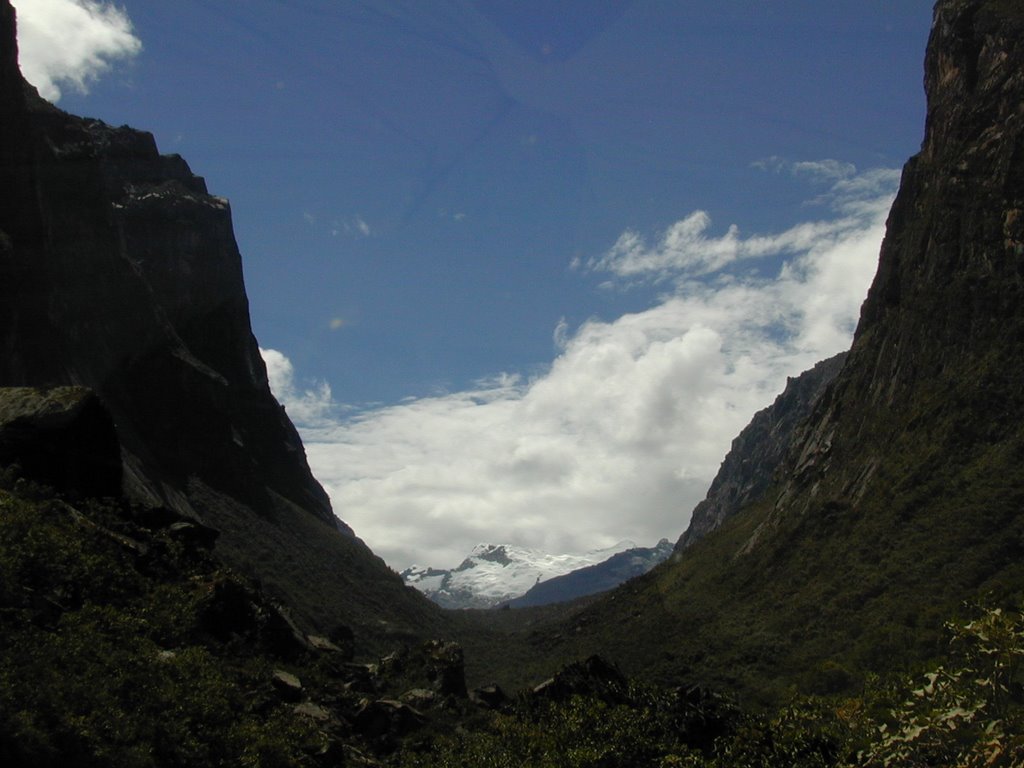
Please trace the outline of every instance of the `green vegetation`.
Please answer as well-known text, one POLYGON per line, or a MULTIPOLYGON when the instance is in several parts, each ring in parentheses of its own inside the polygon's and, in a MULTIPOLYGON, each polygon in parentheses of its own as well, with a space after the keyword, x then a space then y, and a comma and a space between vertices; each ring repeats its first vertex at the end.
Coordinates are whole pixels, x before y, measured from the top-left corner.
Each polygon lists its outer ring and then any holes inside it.
POLYGON ((580 768, 584 766, 683 765, 682 756, 691 754, 684 717, 674 696, 634 686, 626 702, 614 704, 592 697, 574 696, 566 702, 535 704, 523 698, 512 714, 496 714, 485 729, 442 737, 425 752, 406 752, 398 763, 405 768, 426 768, 430 766, 491 766, 498 768, 529 766, 540 768, 580 768))
MULTIPOLYGON (((566 661, 598 653, 618 663, 626 673, 655 684, 685 679, 735 696, 749 706, 777 707, 798 694, 857 694, 869 676, 911 671, 945 653, 944 621, 961 617, 963 601, 988 594, 997 605, 1020 605, 1024 595, 1024 430, 1017 421, 1003 425, 992 439, 959 439, 963 429, 982 429, 983 419, 959 419, 923 406, 905 417, 918 426, 889 439, 868 491, 853 504, 848 489, 862 466, 820 482, 816 497, 803 508, 774 509, 779 486, 690 549, 680 558, 589 604, 568 607, 560 618, 512 611, 510 617, 486 618, 485 629, 520 623, 501 644, 501 655, 476 647, 471 627, 461 633, 469 661, 491 652, 491 666, 472 674, 512 687, 543 677, 537 660, 566 661)), ((866 448, 860 463, 876 454, 866 448)))
MULTIPOLYGON (((780 703, 760 707, 754 699, 727 699, 700 689, 612 676, 612 681, 522 695, 496 710, 481 709, 458 697, 419 693, 430 701, 426 716, 396 703, 391 712, 407 719, 358 725, 367 712, 363 691, 392 700, 432 677, 431 657, 402 650, 371 668, 340 664, 330 656, 274 650, 237 616, 225 631, 222 611, 248 602, 259 609, 259 593, 224 569, 207 549, 137 525, 139 511, 113 499, 71 505, 46 490, 21 482, 17 493, 0 490, 0 616, 4 625, 0 657, 0 764, 59 766, 328 766, 375 759, 402 768, 477 766, 597 767, 602 766, 724 766, 905 767, 927 765, 1024 766, 1024 618, 1017 612, 990 608, 946 625, 933 665, 913 676, 868 676, 863 684, 840 661, 828 660, 806 671, 805 680, 815 693, 791 694, 780 703), (302 679, 304 702, 317 701, 322 717, 300 713, 296 698, 284 695, 272 685, 275 670, 285 668, 302 679), (345 667, 357 667, 372 678, 346 677, 345 667)), ((750 659, 748 674, 763 662, 750 659)))
POLYGON ((559 703, 522 697, 509 712, 494 715, 485 728, 439 737, 429 751, 408 751, 398 763, 404 768, 449 768, 534 766, 538 768, 599 768, 603 766, 684 766, 711 768, 855 768, 915 768, 919 766, 1023 766, 1024 754, 1024 616, 996 608, 981 610, 974 620, 946 625, 951 638, 945 663, 922 675, 882 683, 876 678, 855 696, 801 696, 769 712, 753 714, 714 698, 689 703, 683 693, 634 683, 619 700, 577 694, 559 703))
POLYGON ((874 740, 861 756, 866 764, 899 768, 926 765, 952 765, 970 767, 1024 765, 1024 621, 1019 613, 1010 613, 990 608, 973 621, 948 625, 952 633, 950 663, 935 668, 923 676, 924 685, 903 692, 901 699, 878 729, 874 740))
POLYGON ((291 766, 322 747, 315 729, 262 691, 270 674, 269 659, 262 655, 234 653, 202 636, 197 620, 213 573, 210 562, 170 539, 142 544, 125 534, 124 511, 119 504, 91 502, 81 511, 34 488, 27 499, 0 490, 0 616, 3 622, 3 642, 0 646, 0 762, 5 765, 80 766, 244 765, 291 766))

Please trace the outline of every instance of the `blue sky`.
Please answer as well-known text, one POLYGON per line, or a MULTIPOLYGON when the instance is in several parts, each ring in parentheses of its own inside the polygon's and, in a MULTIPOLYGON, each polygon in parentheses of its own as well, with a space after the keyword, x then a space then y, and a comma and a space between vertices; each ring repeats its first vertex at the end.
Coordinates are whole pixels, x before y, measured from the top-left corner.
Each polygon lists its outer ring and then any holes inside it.
POLYGON ((884 219, 903 162, 918 149, 923 129, 922 62, 932 9, 926 0, 667 2, 498 0, 398 3, 315 0, 126 0, 115 7, 85 0, 14 0, 23 19, 22 62, 29 78, 64 109, 152 131, 162 151, 182 153, 215 194, 229 198, 244 264, 254 331, 266 355, 275 390, 300 426, 314 470, 333 497, 336 513, 392 565, 454 565, 479 541, 509 542, 556 551, 582 551, 629 538, 644 544, 679 535, 736 433, 793 375, 846 346, 873 270, 884 219))

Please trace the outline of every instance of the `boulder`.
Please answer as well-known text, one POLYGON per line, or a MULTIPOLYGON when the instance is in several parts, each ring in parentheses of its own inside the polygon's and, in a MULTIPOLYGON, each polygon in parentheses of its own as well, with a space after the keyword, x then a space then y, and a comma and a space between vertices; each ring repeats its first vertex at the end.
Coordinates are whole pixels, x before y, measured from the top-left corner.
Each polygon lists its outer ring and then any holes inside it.
POLYGON ((309 635, 306 639, 313 649, 322 652, 336 654, 343 653, 343 649, 336 645, 328 639, 324 637, 315 635, 309 635))
POLYGON ((120 446, 112 418, 93 391, 82 387, 57 387, 51 388, 12 387, 0 389, 0 466, 18 465, 23 477, 52 487, 59 492, 74 497, 120 496, 121 491, 121 461, 120 446))
POLYGON ((283 605, 264 600, 261 605, 259 635, 263 648, 270 653, 282 659, 297 659, 311 652, 313 648, 288 611, 283 605))
POLYGON ((422 648, 425 658, 426 674, 436 692, 444 696, 468 697, 465 680, 463 649, 459 644, 447 641, 432 640, 425 643, 422 648))
POLYGON ((201 549, 212 549, 220 533, 215 529, 194 521, 178 521, 167 527, 167 532, 170 537, 191 546, 197 547, 201 549))
POLYGON ((377 689, 376 666, 350 662, 343 665, 342 672, 346 680, 344 686, 346 690, 370 694, 374 693, 377 689))
POLYGON ((331 713, 323 707, 313 702, 303 702, 294 706, 293 711, 297 714, 311 719, 322 724, 328 722, 332 719, 331 713))
POLYGON ((298 702, 303 698, 304 693, 302 683, 298 677, 284 670, 277 669, 272 673, 271 682, 275 690, 285 701, 298 702))
POLYGON ((364 700, 355 715, 353 722, 354 730, 368 739, 376 741, 380 744, 387 744, 414 731, 426 722, 425 716, 417 710, 402 702, 388 699, 375 700, 377 701, 364 700))
POLYGON ((217 578, 207 585, 205 593, 199 603, 197 611, 197 621, 199 629, 221 643, 235 638, 254 640, 259 634, 259 616, 254 593, 236 580, 225 578, 217 578))
POLYGON ((313 648, 284 609, 266 598, 258 588, 246 584, 233 577, 218 575, 206 585, 206 592, 198 606, 196 620, 201 632, 217 642, 239 641, 257 646, 263 651, 283 660, 296 660, 312 652, 313 648))
POLYGON ((401 674, 404 670, 408 661, 408 652, 404 650, 393 652, 381 658, 377 666, 378 670, 378 674, 384 677, 392 677, 401 674))
POLYGON ((477 688, 471 692, 469 697, 471 701, 480 706, 488 709, 499 710, 504 708, 511 703, 511 699, 505 693, 496 683, 491 685, 477 688))
POLYGON ((336 624, 328 633, 327 638, 330 643, 335 647, 339 649, 339 653, 338 657, 341 661, 350 662, 354 657, 355 637, 352 629, 348 626, 344 624, 336 624))
POLYGON ((559 702, 564 701, 575 695, 594 697, 610 704, 619 704, 628 700, 628 682, 619 669, 599 656, 594 655, 582 662, 575 662, 566 666, 553 677, 535 687, 532 692, 535 697, 559 702))
POLYGON ((423 709, 428 708, 436 702, 437 694, 432 690, 421 688, 415 688, 407 691, 400 696, 401 701, 417 709, 423 709))

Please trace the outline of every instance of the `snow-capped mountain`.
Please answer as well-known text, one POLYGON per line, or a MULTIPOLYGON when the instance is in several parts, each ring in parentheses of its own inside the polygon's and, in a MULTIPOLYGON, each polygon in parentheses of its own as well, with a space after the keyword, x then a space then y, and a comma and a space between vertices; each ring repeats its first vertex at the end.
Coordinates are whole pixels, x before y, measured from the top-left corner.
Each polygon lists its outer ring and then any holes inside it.
POLYGON ((449 608, 486 608, 501 604, 524 594, 540 582, 603 562, 619 553, 637 547, 632 541, 622 541, 610 547, 579 554, 551 554, 537 550, 511 545, 479 544, 456 569, 438 569, 413 565, 400 574, 407 585, 413 586, 439 605, 449 608))
POLYGON ((573 600, 580 597, 610 590, 631 579, 646 573, 670 557, 674 549, 673 543, 663 537, 655 547, 635 547, 615 554, 603 562, 581 568, 561 576, 557 576, 537 584, 521 596, 509 601, 507 605, 514 608, 543 605, 573 600))

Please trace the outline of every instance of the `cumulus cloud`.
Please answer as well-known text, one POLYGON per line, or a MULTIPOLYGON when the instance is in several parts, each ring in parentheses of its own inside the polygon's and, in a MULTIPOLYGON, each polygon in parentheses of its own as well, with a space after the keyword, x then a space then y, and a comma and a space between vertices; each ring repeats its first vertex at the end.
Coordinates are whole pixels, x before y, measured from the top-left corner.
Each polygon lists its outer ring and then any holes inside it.
POLYGON ((322 381, 310 382, 308 386, 302 387, 296 381, 294 366, 284 354, 276 350, 259 348, 260 353, 266 366, 270 387, 276 398, 284 405, 292 420, 297 424, 309 424, 322 422, 333 417, 339 410, 333 400, 329 383, 322 381))
POLYGON ((37 87, 42 96, 51 101, 60 100, 62 86, 69 86, 83 93, 87 92, 89 84, 107 72, 114 61, 133 57, 141 51, 142 43, 134 34, 132 24, 125 11, 110 3, 96 0, 12 0, 18 15, 18 35, 20 66, 26 79, 37 87))
POLYGON ((478 542, 514 543, 559 552, 579 552, 627 539, 650 545, 662 536, 677 537, 687 525, 690 510, 704 495, 733 437, 784 388, 786 378, 849 346, 860 305, 876 267, 885 216, 895 188, 895 175, 889 171, 842 176, 830 191, 831 216, 774 234, 741 236, 735 226, 716 238, 707 234, 710 222, 700 211, 685 217, 647 247, 641 234, 627 233, 604 255, 589 262, 589 269, 610 271, 613 280, 668 280, 671 289, 647 310, 604 321, 593 319, 573 329, 562 319, 552 331, 558 354, 545 373, 531 379, 502 374, 465 391, 416 399, 338 419, 329 410, 305 409, 305 402, 320 403, 326 389, 298 390, 285 356, 274 353, 275 389, 299 424, 312 468, 330 493, 337 514, 395 568, 418 563, 452 567, 478 542), (765 270, 729 271, 737 258, 765 258, 765 270))

